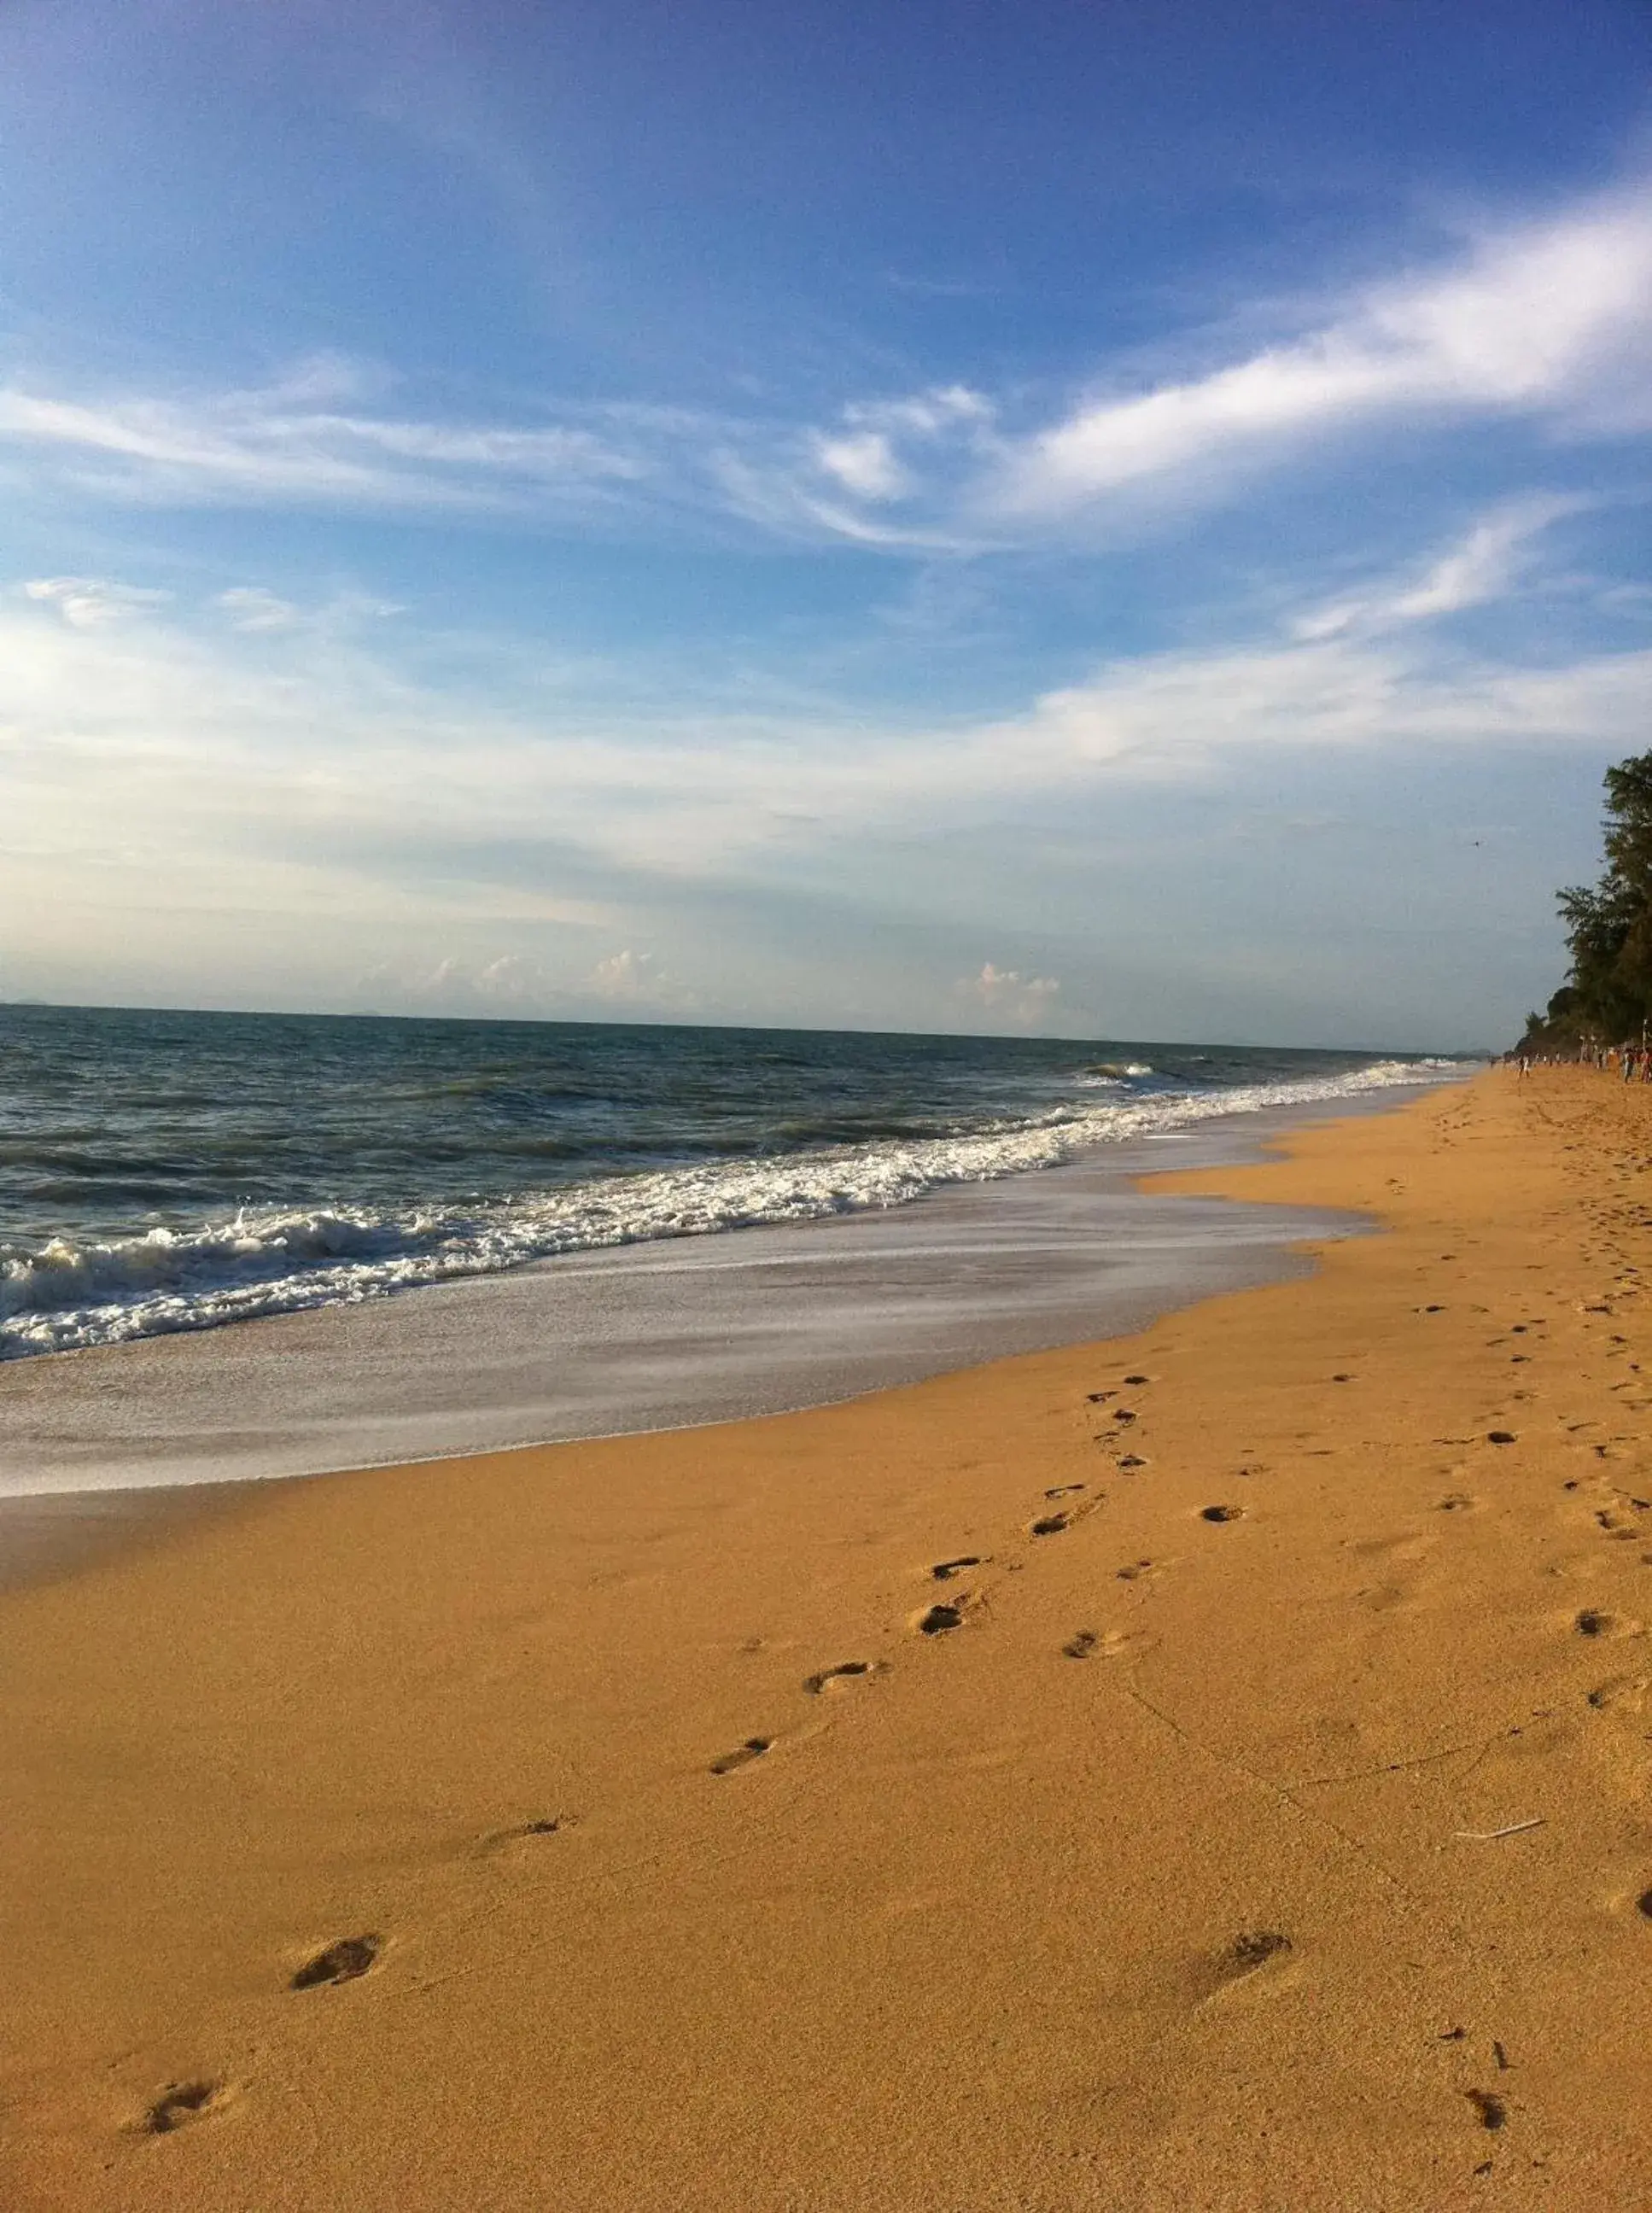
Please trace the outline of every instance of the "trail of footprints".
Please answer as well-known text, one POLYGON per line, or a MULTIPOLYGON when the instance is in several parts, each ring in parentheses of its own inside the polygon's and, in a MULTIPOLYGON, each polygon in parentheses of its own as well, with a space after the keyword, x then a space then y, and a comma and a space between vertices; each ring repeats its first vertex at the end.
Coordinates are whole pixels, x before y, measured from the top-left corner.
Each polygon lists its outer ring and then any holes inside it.
MULTIPOLYGON (((169 2083, 144 2109, 137 2125, 139 2133, 152 2137, 164 2137, 222 2111, 233 2096, 230 2086, 215 2078, 202 2076, 169 2083)), ((348 1984, 367 1975, 379 1960, 383 1941, 377 1935, 367 1934, 335 1940, 304 1961, 289 1976, 287 1986, 291 1992, 303 1992, 348 1984)))
MULTIPOLYGON (((381 1963, 386 1941, 375 1932, 338 1938, 302 1960, 286 1978, 290 1992, 305 1993, 339 1988, 365 1978, 381 1963)), ((163 2137, 222 2111, 232 2095, 230 2086, 210 2076, 168 2083, 144 2109, 136 2126, 143 2135, 163 2137)), ((1102 1503, 1102 1497, 1082 1480, 1050 1485, 1043 1494, 1046 1510, 1023 1525, 1028 1539, 1046 1539, 1064 1533, 1102 1503)), ((961 1629, 982 1601, 976 1589, 960 1588, 954 1595, 929 1601, 907 1617, 910 1631, 925 1639, 942 1638, 961 1629)), ((802 1689, 810 1698, 824 1699, 889 1672, 886 1660, 855 1658, 825 1666, 802 1678, 802 1689)), ((716 1779, 739 1775, 762 1761, 776 1747, 775 1734, 754 1734, 710 1761, 705 1772, 716 1779)), ((560 1814, 530 1820, 482 1838, 479 1850, 490 1855, 509 1845, 553 1837, 573 1826, 572 1817, 560 1814)), ((993 1563, 992 1554, 962 1552, 939 1558, 923 1572, 930 1583, 950 1586, 993 1563)), ((1062 1648, 1070 1657, 1082 1658, 1122 1648, 1125 1640, 1117 1632, 1080 1631, 1062 1648)), ((1155 1564, 1143 1558, 1118 1570, 1121 1580, 1149 1575, 1155 1564)), ((1117 1427, 1126 1430, 1138 1418, 1134 1409, 1122 1409, 1113 1417, 1117 1427)), ((1118 1462, 1126 1472, 1147 1466, 1144 1457, 1131 1453, 1118 1462)), ((1137 1373, 1123 1379, 1132 1391, 1147 1387, 1152 1379, 1137 1373)), ((1116 1393, 1092 1393, 1091 1403, 1102 1403, 1116 1393)))
MULTIPOLYGON (((381 1962, 386 1942, 375 1932, 334 1939, 290 1972, 286 1988, 294 1994, 337 1989, 369 1976, 381 1962)), ((136 2125, 143 2135, 162 2138, 221 2112, 235 2094, 231 2084, 204 2076, 169 2083, 147 2105, 136 2125)), ((1277 1969, 1293 1951, 1292 1939, 1282 1930, 1243 1930, 1202 1969, 1208 1999, 1234 1981, 1277 1969)), ((1103 1503, 1104 1495, 1077 1481, 1052 1485, 1043 1495, 1051 1509, 1024 1524, 1027 1538, 1042 1540, 1065 1533, 1103 1503)), ((908 1616, 907 1628, 923 1639, 938 1639, 961 1630, 982 1602, 976 1590, 960 1588, 954 1595, 930 1601, 908 1616)), ((812 1698, 823 1699, 889 1672, 889 1661, 855 1658, 825 1666, 803 1678, 801 1689, 812 1698)), ((1125 1631, 1076 1630, 1059 1649, 1062 1657, 1082 1663, 1123 1653, 1138 1642, 1125 1631)), ((775 1734, 753 1734, 710 1762, 706 1772, 719 1779, 741 1773, 763 1760, 778 1741, 775 1734)), ((1588 1704, 1599 1710, 1622 1703, 1641 1708, 1652 1691, 1652 1676, 1618 1676, 1588 1693, 1588 1704)), ((575 1825, 571 1815, 535 1818, 482 1839, 482 1850, 556 1836, 575 1825)), ((1112 1408, 1098 1442, 1116 1446, 1137 1423, 1137 1408, 1115 1405, 1119 1386, 1088 1393, 1090 1406, 1112 1408)), ((992 1554, 960 1553, 937 1559, 924 1572, 926 1581, 947 1586, 994 1563, 992 1554)), ((1472 2087, 1462 2093, 1483 2129, 1497 2132, 1508 2119, 1507 2103, 1493 2093, 1472 2087)), ((1585 1638, 1621 1634, 1625 1625, 1600 1608, 1583 1608, 1575 1618, 1574 1631, 1585 1638)), ((1203 1522, 1221 1527, 1244 1518, 1242 1506, 1219 1501, 1198 1510, 1203 1522)), ((1117 1580, 1132 1584, 1158 1573, 1159 1563, 1142 1557, 1114 1570, 1117 1580)), ((1612 1534, 1643 1533, 1621 1526, 1615 1509, 1602 1507, 1594 1517, 1612 1534)), ((1114 1466, 1131 1474, 1149 1465, 1146 1456, 1132 1452, 1116 1454, 1114 1466)), ((1652 1515, 1652 1501, 1618 1491, 1633 1515, 1652 1515)), ((1652 1925, 1652 1887, 1633 1900, 1638 1917, 1652 1925)), ((1460 1491, 1440 1501, 1442 1511, 1461 1511, 1475 1502, 1460 1491)), ((1150 1376, 1135 1372, 1120 1380, 1132 1393, 1149 1387, 1150 1376)), ((1518 1442, 1513 1432, 1490 1430, 1484 1441, 1497 1447, 1518 1442)), ((1499 2069, 1509 2064, 1501 2045, 1492 2045, 1499 2069)), ((1464 2029, 1448 2030, 1441 2041, 1462 2039, 1464 2029)), ((1429 1314, 1444 1310, 1433 1304, 1417 1310, 1429 1314)), ((1340 1373, 1332 1380, 1350 1383, 1356 1377, 1340 1373)), ((1516 1324, 1511 1333, 1524 1334, 1528 1325, 1516 1324)))

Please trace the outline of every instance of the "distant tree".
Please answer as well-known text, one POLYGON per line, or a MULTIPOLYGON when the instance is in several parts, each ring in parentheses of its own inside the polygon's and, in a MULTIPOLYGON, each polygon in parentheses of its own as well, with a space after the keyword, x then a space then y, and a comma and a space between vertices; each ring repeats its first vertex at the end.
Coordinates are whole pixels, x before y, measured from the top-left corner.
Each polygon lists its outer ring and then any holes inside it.
POLYGON ((1574 985, 1563 985, 1551 997, 1545 1012, 1532 1011, 1527 1016, 1525 1031, 1515 1050, 1539 1055, 1570 1055, 1575 1053, 1582 1044, 1593 1039, 1594 1030, 1584 1022, 1578 1011, 1579 993, 1574 985))
POLYGON ((1619 1041, 1637 1034, 1652 1016, 1652 752, 1616 764, 1605 773, 1604 869, 1595 887, 1568 887, 1558 895, 1571 959, 1569 983, 1551 997, 1546 1015, 1529 1016, 1525 1043, 1535 1050, 1566 1050, 1587 1041, 1619 1041))

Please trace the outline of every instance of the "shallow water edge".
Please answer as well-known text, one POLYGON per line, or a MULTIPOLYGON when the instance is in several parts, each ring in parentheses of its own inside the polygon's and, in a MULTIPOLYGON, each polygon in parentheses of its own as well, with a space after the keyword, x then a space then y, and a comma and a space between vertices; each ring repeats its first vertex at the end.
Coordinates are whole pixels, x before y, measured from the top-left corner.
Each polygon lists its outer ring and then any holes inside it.
MULTIPOLYGON (((1142 1192, 1132 1180, 1160 1170, 1242 1163, 1305 1124, 1349 1118, 1348 1100, 1275 1116, 1247 1115, 1000 1183, 942 1192, 896 1213, 592 1254, 388 1301, 16 1364, 0 1372, 0 1585, 58 1576, 130 1539, 235 1498, 240 1484, 605 1435, 698 1425, 831 1402, 1018 1353, 1121 1334, 1198 1299, 1306 1272, 1314 1264, 1300 1246, 1365 1228, 1358 1216, 1142 1192)), ((1422 1088, 1356 1103, 1354 1113, 1387 1112, 1420 1094, 1422 1088)))

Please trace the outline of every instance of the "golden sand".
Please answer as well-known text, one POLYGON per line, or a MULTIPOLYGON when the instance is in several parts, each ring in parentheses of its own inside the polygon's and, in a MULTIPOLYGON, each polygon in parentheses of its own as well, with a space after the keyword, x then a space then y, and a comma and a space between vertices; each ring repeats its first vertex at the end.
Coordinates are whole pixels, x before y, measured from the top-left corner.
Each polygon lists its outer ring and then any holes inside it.
POLYGON ((1313 1278, 1210 1302, 1126 1340, 1016 1359, 802 1416, 276 1485, 0 1604, 0 1768, 7 1780, 0 2202, 11 2213, 993 2213, 1098 2209, 1632 2208, 1652 2204, 1652 1339, 1637 1265, 1652 1260, 1652 1095, 1582 1073, 1539 1070, 1300 1136, 1283 1163, 1196 1179, 1239 1196, 1370 1209, 1387 1233, 1329 1247, 1313 1278))

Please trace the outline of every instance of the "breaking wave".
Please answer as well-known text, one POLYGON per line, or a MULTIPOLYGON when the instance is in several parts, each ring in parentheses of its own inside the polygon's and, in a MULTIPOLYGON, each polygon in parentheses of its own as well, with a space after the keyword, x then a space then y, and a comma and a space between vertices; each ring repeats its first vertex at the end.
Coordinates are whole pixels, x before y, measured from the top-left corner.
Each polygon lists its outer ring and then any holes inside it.
POLYGON ((1151 1072, 1139 1063, 1090 1073, 1115 1095, 1102 1100, 1091 1090, 1048 1111, 970 1134, 891 1139, 606 1176, 504 1199, 394 1211, 352 1207, 244 1210, 229 1221, 99 1242, 60 1239, 6 1261, 0 1277, 0 1360, 119 1342, 337 1303, 352 1303, 458 1277, 491 1273, 572 1252, 902 1206, 944 1185, 993 1180, 1059 1164, 1099 1145, 1172 1131, 1216 1116, 1260 1112, 1441 1080, 1457 1063, 1387 1061, 1339 1076, 1120 1097, 1129 1079, 1151 1072))

